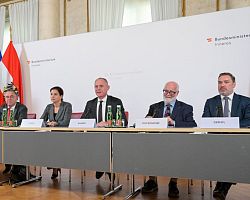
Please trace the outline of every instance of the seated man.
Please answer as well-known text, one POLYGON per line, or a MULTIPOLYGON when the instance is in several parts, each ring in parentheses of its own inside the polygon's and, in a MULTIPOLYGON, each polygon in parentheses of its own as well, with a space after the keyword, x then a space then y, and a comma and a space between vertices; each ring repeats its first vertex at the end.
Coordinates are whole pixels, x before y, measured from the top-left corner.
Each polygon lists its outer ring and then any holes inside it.
MULTIPOLYGON (((18 91, 16 87, 11 83, 4 89, 4 96, 5 102, 0 108, 0 119, 2 119, 3 110, 5 107, 8 111, 8 116, 6 117, 10 118, 10 110, 14 109, 14 120, 18 121, 17 122, 17 126, 21 125, 22 119, 26 119, 27 117, 27 107, 24 105, 17 102, 18 98, 18 91)), ((11 177, 16 180, 13 181, 16 182, 27 180, 26 179, 26 167, 21 165, 16 165, 6 164, 4 169, 3 174, 11 173, 11 177)))
MULTIPOLYGON (((203 113, 202 117, 239 117, 240 127, 246 127, 250 126, 250 98, 245 96, 240 95, 235 93, 234 89, 236 85, 235 78, 231 73, 225 72, 220 74, 219 73, 218 82, 218 90, 219 94, 207 100, 205 104, 203 113)), ((213 196, 217 199, 223 200, 225 199, 230 188, 233 183, 227 182, 217 182, 215 188, 213 192, 213 196)))
MULTIPOLYGON (((179 84, 173 81, 170 81, 165 84, 163 91, 163 101, 154 104, 150 106, 148 113, 146 117, 161 118, 165 117, 167 121, 169 126, 178 127, 196 127, 197 125, 194 119, 193 118, 193 107, 183 102, 179 101, 176 99, 179 93, 179 84)), ((148 181, 145 183, 143 188, 142 189, 142 193, 147 193, 152 192, 158 190, 158 186, 157 184, 156 177, 154 176, 150 176, 148 181)), ((177 187, 177 178, 171 178, 170 182, 169 183, 169 189, 168 196, 174 198, 180 197, 179 196, 179 191, 177 187)))
MULTIPOLYGON (((104 127, 108 125, 106 113, 107 113, 107 107, 110 106, 112 107, 112 115, 116 117, 116 111, 117 105, 121 106, 122 119, 124 120, 125 124, 126 127, 127 125, 127 120, 125 114, 123 105, 121 100, 115 97, 111 96, 107 94, 110 87, 108 84, 108 81, 104 78, 97 78, 94 85, 95 91, 97 97, 87 102, 86 106, 85 107, 84 112, 81 118, 90 119, 96 119, 97 123, 97 127, 104 127)), ((100 179, 104 173, 105 172, 96 172, 96 179, 100 179)), ((110 179, 111 179, 111 175, 112 174, 108 173, 110 179)))

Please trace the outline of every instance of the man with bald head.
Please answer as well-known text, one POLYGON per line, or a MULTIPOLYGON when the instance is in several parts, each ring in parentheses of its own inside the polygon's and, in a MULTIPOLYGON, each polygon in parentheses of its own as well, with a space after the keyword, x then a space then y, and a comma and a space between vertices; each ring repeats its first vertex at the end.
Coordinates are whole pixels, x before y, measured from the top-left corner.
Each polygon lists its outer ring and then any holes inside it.
MULTIPOLYGON (((94 84, 94 88, 96 96, 98 96, 93 99, 88 101, 85 107, 83 114, 80 118, 87 119, 96 119, 97 124, 95 125, 98 127, 103 127, 108 126, 107 117, 107 107, 110 106, 112 107, 112 114, 115 118, 116 114, 117 105, 121 106, 122 119, 124 120, 125 124, 126 127, 127 125, 127 121, 122 101, 118 98, 108 95, 108 90, 109 92, 110 87, 106 78, 104 78, 100 77, 95 80, 94 84)), ((96 179, 100 179, 104 173, 105 172, 96 172, 96 179)), ((111 175, 112 174, 108 173, 109 179, 111 179, 111 175)))
MULTIPOLYGON (((170 127, 196 127, 197 125, 193 117, 193 108, 192 106, 178 100, 177 101, 177 97, 179 93, 179 84, 173 81, 171 81, 166 83, 163 89, 163 101, 161 101, 157 103, 151 105, 147 114, 146 117, 161 118, 166 118, 167 122, 170 127)), ((148 181, 145 183, 143 188, 142 189, 142 193, 149 193, 158 190, 158 186, 157 184, 156 177, 154 176, 150 176, 148 181)), ((179 196, 179 191, 177 187, 177 178, 171 178, 170 182, 169 183, 169 189, 168 196, 174 198, 178 198, 179 196)))

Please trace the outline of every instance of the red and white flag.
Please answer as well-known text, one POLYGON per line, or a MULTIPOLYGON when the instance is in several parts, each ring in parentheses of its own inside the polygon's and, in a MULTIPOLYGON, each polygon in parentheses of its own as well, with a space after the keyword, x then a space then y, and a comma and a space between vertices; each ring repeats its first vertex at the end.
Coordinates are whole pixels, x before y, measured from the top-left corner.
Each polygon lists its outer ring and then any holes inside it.
POLYGON ((0 103, 1 105, 4 101, 3 95, 4 87, 6 86, 12 82, 17 87, 19 94, 19 99, 20 103, 23 103, 23 89, 22 78, 21 67, 19 59, 16 51, 13 45, 12 41, 11 40, 2 58, 2 60, 0 60, 0 74, 1 78, 0 85, 0 103))

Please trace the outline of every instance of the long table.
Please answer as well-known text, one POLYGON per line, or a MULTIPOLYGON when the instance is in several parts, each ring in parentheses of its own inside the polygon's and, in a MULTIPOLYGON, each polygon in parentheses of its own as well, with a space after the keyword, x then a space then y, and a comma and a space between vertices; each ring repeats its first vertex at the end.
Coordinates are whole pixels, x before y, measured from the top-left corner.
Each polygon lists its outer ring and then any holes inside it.
POLYGON ((189 178, 205 180, 215 180, 231 182, 235 182, 250 183, 250 172, 249 168, 250 164, 250 135, 242 134, 237 135, 231 134, 227 135, 215 134, 187 134, 183 133, 175 134, 168 133, 164 134, 160 133, 137 133, 133 134, 127 133, 113 133, 113 172, 118 173, 125 172, 131 174, 136 174, 153 175, 175 177, 189 178))
POLYGON ((145 129, 129 128, 98 128, 90 129, 48 128, 42 128, 38 129, 30 128, 1 128, 1 159, 3 163, 12 163, 26 165, 35 165, 57 167, 94 170, 99 171, 108 171, 114 173, 122 173, 152 175, 198 179, 250 183, 250 170, 248 169, 250 165, 250 129, 212 129, 190 128, 145 129), (212 132, 214 134, 202 134, 202 133, 212 132))
POLYGON ((110 142, 111 136, 109 132, 104 132, 100 133, 96 132, 91 133, 71 132, 62 132, 60 131, 52 132, 22 131, 3 131, 3 155, 2 163, 13 163, 23 165, 31 165, 40 166, 59 167, 73 169, 87 169, 101 171, 111 171, 111 155, 110 142))

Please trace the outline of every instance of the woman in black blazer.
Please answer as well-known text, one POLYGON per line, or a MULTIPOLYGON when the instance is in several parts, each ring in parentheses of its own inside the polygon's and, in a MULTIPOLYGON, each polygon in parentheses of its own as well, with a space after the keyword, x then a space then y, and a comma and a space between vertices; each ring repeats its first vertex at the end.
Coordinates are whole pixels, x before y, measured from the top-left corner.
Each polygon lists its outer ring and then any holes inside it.
MULTIPOLYGON (((52 102, 52 103, 47 105, 41 117, 42 120, 43 118, 46 125, 46 126, 51 127, 68 127, 71 118, 72 110, 72 106, 70 103, 66 102, 63 101, 63 95, 64 93, 62 88, 57 86, 50 88, 50 98, 52 102)), ((58 172, 62 173, 60 168, 53 168, 53 172, 51 178, 52 179, 54 179, 58 177, 58 172)), ((50 169, 52 168, 47 168, 50 169)))

